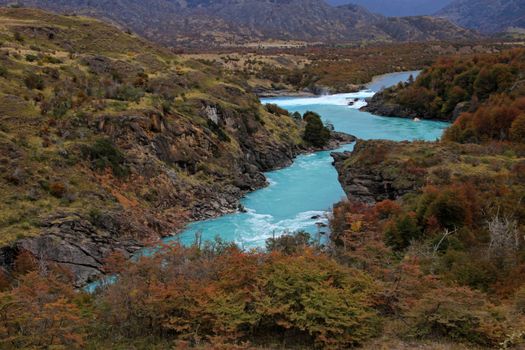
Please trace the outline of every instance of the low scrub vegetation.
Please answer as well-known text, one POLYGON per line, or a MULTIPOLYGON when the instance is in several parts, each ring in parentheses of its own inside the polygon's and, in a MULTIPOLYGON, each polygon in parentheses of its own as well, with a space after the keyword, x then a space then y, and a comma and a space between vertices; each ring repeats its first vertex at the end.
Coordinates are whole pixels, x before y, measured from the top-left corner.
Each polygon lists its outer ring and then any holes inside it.
POLYGON ((176 245, 159 248, 154 256, 144 257, 131 262, 116 254, 108 260, 108 272, 118 274, 118 280, 92 295, 75 292, 70 287, 67 275, 51 266, 43 270, 35 259, 28 255, 22 255, 16 263, 18 273, 16 283, 2 279, 0 335, 5 349, 65 346, 70 349, 98 346, 108 347, 124 339, 131 340, 149 338, 155 341, 170 341, 174 346, 216 344, 244 344, 270 341, 274 345, 289 343, 311 345, 322 348, 340 348, 358 345, 378 334, 380 323, 377 312, 374 308, 378 287, 369 276, 355 269, 341 265, 331 258, 303 245, 295 251, 264 253, 242 251, 234 245, 218 241, 201 248, 184 248, 176 245))

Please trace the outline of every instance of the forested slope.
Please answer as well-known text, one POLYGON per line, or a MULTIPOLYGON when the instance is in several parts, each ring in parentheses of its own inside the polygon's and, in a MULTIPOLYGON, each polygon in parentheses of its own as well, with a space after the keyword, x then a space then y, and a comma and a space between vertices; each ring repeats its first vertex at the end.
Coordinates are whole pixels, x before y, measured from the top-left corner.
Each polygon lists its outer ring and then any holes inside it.
POLYGON ((401 85, 387 89, 373 97, 365 110, 382 115, 391 115, 453 121, 463 112, 474 112, 482 106, 497 105, 501 99, 506 99, 514 100, 524 95, 525 87, 525 49, 514 49, 495 54, 479 54, 463 56, 459 55, 441 59, 436 63, 423 71, 413 83, 401 85))

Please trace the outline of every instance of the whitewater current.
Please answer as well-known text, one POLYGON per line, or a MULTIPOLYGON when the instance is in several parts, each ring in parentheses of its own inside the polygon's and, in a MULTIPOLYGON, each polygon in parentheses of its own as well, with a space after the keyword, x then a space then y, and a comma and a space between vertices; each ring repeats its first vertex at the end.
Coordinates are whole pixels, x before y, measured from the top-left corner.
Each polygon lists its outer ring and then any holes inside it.
MULTIPOLYGON (((179 241, 183 244, 193 244, 197 233, 205 240, 211 240, 218 237, 226 241, 234 242, 245 248, 263 247, 267 238, 289 232, 303 230, 320 237, 326 236, 328 219, 332 206, 344 198, 345 194, 338 180, 336 171, 332 164, 333 160, 329 152, 318 152, 300 156, 287 168, 266 173, 269 185, 265 188, 248 194, 241 202, 246 211, 222 216, 214 219, 192 223, 181 234, 166 239, 166 242, 179 241)), ((375 78, 365 90, 355 93, 338 94, 314 97, 284 97, 263 99, 261 103, 275 103, 291 112, 299 112, 314 111, 321 115, 323 121, 334 125, 335 130, 345 132, 364 139, 417 140, 434 140, 440 137, 447 124, 439 122, 429 121, 416 122, 406 119, 375 116, 358 110, 366 104, 365 99, 371 97, 381 88, 391 86, 408 79, 410 75, 416 76, 419 72, 403 72, 390 74, 375 78)), ((336 151, 352 150, 353 145, 347 145, 336 151)))

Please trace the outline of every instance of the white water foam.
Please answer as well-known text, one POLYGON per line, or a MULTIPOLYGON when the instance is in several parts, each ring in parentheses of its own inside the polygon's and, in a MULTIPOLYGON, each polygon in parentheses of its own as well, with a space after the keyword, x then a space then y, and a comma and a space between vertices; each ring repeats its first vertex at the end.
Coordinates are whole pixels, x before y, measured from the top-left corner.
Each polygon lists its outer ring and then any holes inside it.
MULTIPOLYGON (((355 102, 353 108, 360 108, 359 105, 365 103, 363 99, 371 97, 376 93, 368 89, 354 93, 346 93, 330 95, 326 95, 314 97, 294 98, 272 99, 272 103, 276 102, 283 108, 294 106, 309 105, 332 105, 345 106, 357 99, 358 101, 355 102)), ((262 99, 261 103, 268 103, 268 99, 262 99)))
POLYGON ((261 246, 266 240, 274 235, 279 236, 287 233, 288 232, 296 232, 310 228, 318 223, 326 225, 328 224, 328 212, 324 211, 308 211, 299 213, 293 218, 273 222, 274 218, 272 215, 262 214, 257 214, 254 210, 248 209, 249 218, 247 220, 253 234, 248 236, 245 231, 243 232, 236 232, 237 236, 244 233, 242 239, 236 239, 236 243, 242 246, 248 247, 257 246, 261 246))

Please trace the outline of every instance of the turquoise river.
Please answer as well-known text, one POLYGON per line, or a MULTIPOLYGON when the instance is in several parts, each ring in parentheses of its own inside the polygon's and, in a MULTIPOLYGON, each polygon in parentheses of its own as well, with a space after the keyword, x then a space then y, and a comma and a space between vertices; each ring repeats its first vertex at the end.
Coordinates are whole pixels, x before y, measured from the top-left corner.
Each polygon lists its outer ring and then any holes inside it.
MULTIPOLYGON (((246 248, 263 247, 266 239, 274 235, 301 230, 316 233, 318 229, 318 224, 327 222, 327 216, 334 204, 343 199, 345 195, 338 181, 336 172, 332 164, 331 152, 318 152, 297 157, 292 165, 283 169, 266 173, 269 184, 266 188, 250 193, 241 201, 247 211, 243 213, 236 213, 209 220, 192 223, 178 236, 166 239, 166 243, 175 240, 185 244, 191 244, 195 241, 196 232, 200 232, 203 240, 210 240, 218 236, 227 241, 232 241, 246 248)), ((404 72, 390 74, 378 77, 368 85, 368 89, 357 93, 332 95, 304 98, 273 98, 263 99, 262 103, 275 103, 292 112, 314 111, 320 114, 325 122, 331 122, 337 131, 345 132, 363 139, 415 140, 434 140, 440 137, 447 124, 439 122, 427 121, 415 122, 408 119, 381 117, 359 111, 359 107, 363 106, 364 98, 372 96, 374 92, 402 81, 406 81, 411 74, 415 75, 419 72, 404 72), (349 100, 359 99, 351 108, 348 104, 349 100)), ((336 151, 351 150, 354 145, 347 145, 336 151)))

